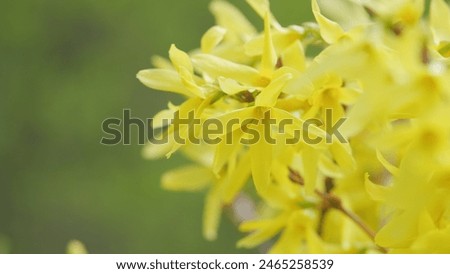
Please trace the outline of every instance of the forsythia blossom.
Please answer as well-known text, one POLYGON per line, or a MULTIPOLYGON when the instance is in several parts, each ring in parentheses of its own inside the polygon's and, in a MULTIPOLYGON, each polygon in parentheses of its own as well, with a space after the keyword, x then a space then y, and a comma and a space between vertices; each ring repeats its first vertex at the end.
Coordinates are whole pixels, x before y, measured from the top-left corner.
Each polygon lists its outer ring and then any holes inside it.
POLYGON ((210 7, 217 23, 202 36, 199 48, 188 53, 172 45, 169 51, 169 60, 159 56, 152 59, 156 68, 139 71, 137 77, 143 84, 153 89, 177 93, 186 99, 179 105, 171 104, 153 118, 153 127, 164 129, 158 137, 165 142, 151 142, 144 148, 144 156, 153 159, 181 150, 193 163, 167 172, 162 179, 162 187, 176 191, 206 191, 203 219, 203 234, 209 241, 216 238, 222 211, 235 209, 240 231, 249 233, 237 243, 237 247, 254 248, 266 242, 272 253, 450 253, 450 8, 444 0, 432 0, 427 14, 424 0, 312 0, 312 10, 316 21, 283 27, 271 12, 268 0, 246 0, 265 24, 260 33, 235 7, 223 0, 213 0, 210 7), (240 216, 239 203, 243 199, 250 200, 256 211, 250 217, 240 216))

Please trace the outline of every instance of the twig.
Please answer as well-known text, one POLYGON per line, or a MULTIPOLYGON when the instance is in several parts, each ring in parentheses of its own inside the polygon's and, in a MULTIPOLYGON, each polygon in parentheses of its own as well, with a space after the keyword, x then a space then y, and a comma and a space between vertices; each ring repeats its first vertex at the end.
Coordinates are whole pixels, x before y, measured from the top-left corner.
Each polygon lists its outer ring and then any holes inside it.
MULTIPOLYGON (((359 227, 374 241, 376 234, 360 217, 347 209, 342 205, 341 199, 332 193, 330 193, 331 189, 328 184, 326 188, 328 192, 323 192, 317 189, 314 190, 317 195, 322 198, 322 213, 323 215, 325 210, 332 208, 339 211, 349 218, 359 227)), ((304 180, 297 171, 288 166, 289 172, 289 179, 293 182, 304 186, 304 180)), ((384 253, 387 253, 387 251, 384 247, 377 246, 378 249, 384 253)), ((320 226, 323 225, 323 219, 319 224, 320 233, 322 229, 320 226)), ((322 215, 321 218, 324 216, 322 215)))
MULTIPOLYGON (((325 217, 328 211, 329 211, 329 207, 322 207, 320 214, 317 230, 318 235, 321 236, 323 232, 323 228, 325 220, 325 217)), ((325 193, 330 193, 334 187, 334 183, 332 179, 329 177, 328 176, 325 180, 325 193)))

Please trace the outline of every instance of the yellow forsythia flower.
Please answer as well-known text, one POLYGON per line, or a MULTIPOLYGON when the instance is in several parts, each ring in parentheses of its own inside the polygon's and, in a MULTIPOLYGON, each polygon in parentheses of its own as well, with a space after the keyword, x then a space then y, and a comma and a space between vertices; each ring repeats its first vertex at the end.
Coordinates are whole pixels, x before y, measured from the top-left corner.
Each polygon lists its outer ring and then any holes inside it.
POLYGON ((450 8, 444 0, 431 0, 429 16, 425 14, 425 0, 312 0, 312 11, 316 21, 287 27, 282 26, 271 12, 268 0, 246 0, 265 24, 260 33, 237 8, 222 0, 213 0, 210 9, 217 22, 202 37, 198 49, 186 52, 172 45, 169 51, 169 60, 159 56, 152 59, 156 68, 139 71, 137 78, 149 88, 180 94, 186 100, 179 105, 171 104, 154 117, 153 128, 165 128, 158 138, 164 142, 151 142, 144 148, 144 157, 152 159, 170 155, 180 149, 194 163, 167 172, 162 179, 164 189, 179 191, 206 191, 202 234, 209 240, 215 240, 223 207, 231 204, 239 207, 237 196, 244 194, 251 198, 256 208, 256 215, 240 221, 239 229, 248 234, 236 244, 240 248, 253 248, 268 242, 271 253, 450 253, 450 8), (305 54, 312 45, 320 49, 316 55, 305 54))
POLYGON ((88 252, 85 246, 81 241, 77 240, 72 240, 68 242, 66 249, 66 253, 69 254, 87 254, 88 252))

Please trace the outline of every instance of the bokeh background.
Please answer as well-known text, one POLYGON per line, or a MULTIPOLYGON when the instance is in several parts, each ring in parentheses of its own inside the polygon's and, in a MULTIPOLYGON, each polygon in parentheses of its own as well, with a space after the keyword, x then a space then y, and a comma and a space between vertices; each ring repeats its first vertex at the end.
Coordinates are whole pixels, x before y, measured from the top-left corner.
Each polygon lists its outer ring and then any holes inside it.
MULTIPOLYGON (((256 251, 235 249, 235 241, 242 236, 227 218, 223 218, 218 241, 208 242, 201 237, 202 194, 173 193, 161 190, 159 180, 163 172, 186 161, 177 155, 169 160, 147 161, 141 158, 136 132, 132 133, 133 145, 104 146, 99 143, 102 136, 101 122, 108 117, 121 117, 123 109, 130 108, 134 117, 149 118, 166 106, 169 99, 176 102, 177 98, 168 94, 149 90, 139 83, 135 77, 138 70, 150 67, 150 57, 155 54, 166 56, 170 44, 174 43, 181 49, 188 50, 198 47, 201 35, 215 22, 208 10, 209 0, 82 0, 72 1, 50 0, 2 0, 0 6, 0 253, 64 253, 68 241, 72 239, 82 240, 90 253, 239 253, 256 251)), ((312 19, 309 1, 291 0, 272 0, 272 9, 282 24, 287 25, 312 19)), ((258 28, 262 30, 262 22, 243 0, 229 0, 244 11, 258 28)))

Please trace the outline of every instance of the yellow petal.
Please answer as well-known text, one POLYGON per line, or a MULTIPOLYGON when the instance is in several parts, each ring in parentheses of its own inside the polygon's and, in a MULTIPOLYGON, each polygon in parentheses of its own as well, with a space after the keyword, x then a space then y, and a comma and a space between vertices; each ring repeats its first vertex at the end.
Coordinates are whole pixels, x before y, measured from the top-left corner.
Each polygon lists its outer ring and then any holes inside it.
POLYGON ((308 226, 306 230, 306 237, 308 248, 308 252, 312 254, 324 254, 325 252, 325 244, 324 242, 317 233, 311 226, 308 226))
POLYGON ((194 75, 185 67, 179 67, 179 72, 183 85, 194 95, 201 98, 205 98, 206 97, 205 92, 202 88, 197 85, 194 79, 194 75))
POLYGON ((199 86, 197 84, 194 78, 194 71, 192 63, 190 58, 188 54, 183 51, 179 50, 174 44, 172 44, 169 53, 170 59, 178 72, 180 76, 182 84, 194 95, 201 98, 205 98, 205 91, 199 86))
POLYGON ((151 125, 153 129, 156 129, 164 127, 170 125, 174 117, 174 113, 179 109, 169 103, 169 108, 161 111, 156 114, 152 119, 152 121, 151 125))
POLYGON ((301 227, 296 224, 289 224, 285 229, 277 241, 270 250, 270 254, 297 254, 301 252, 302 241, 305 237, 304 231, 301 227))
POLYGON ((356 166, 355 161, 352 155, 351 146, 347 143, 342 143, 338 141, 334 141, 331 145, 330 148, 331 152, 339 166, 348 171, 354 170, 355 166, 356 166))
POLYGON ((398 167, 395 166, 388 162, 385 158, 378 149, 376 152, 377 154, 377 158, 388 172, 390 172, 392 175, 397 176, 399 172, 399 171, 398 167))
POLYGON ((220 222, 222 210, 221 193, 221 187, 219 183, 213 186, 206 196, 204 209, 203 214, 203 235, 207 240, 211 241, 217 239, 217 233, 220 222))
POLYGON ((287 210, 291 209, 297 205, 298 200, 298 196, 296 197, 278 185, 273 184, 269 184, 266 192, 259 194, 261 198, 265 201, 266 204, 272 208, 283 210, 287 210))
POLYGON ((173 135, 173 129, 168 128, 168 130, 156 136, 155 137, 156 140, 162 140, 164 141, 156 143, 151 141, 143 148, 142 153, 142 157, 146 159, 152 160, 161 158, 168 155, 171 151, 175 144, 175 143, 171 135, 173 135))
POLYGON ((341 26, 335 22, 332 21, 321 14, 320 8, 317 2, 317 0, 312 0, 312 9, 315 17, 320 27, 320 32, 322 37, 327 43, 332 44, 338 41, 344 34, 345 33, 341 26))
POLYGON ((241 125, 245 119, 249 118, 254 117, 255 111, 255 107, 250 107, 252 108, 247 108, 235 110, 223 115, 212 118, 217 120, 219 124, 223 125, 224 133, 221 137, 220 143, 216 147, 216 151, 214 160, 213 169, 214 173, 218 174, 222 168, 227 162, 229 157, 241 144, 241 140, 243 135, 243 131, 241 129, 241 125))
POLYGON ((380 229, 375 238, 375 243, 383 247, 400 248, 404 248, 408 246, 414 239, 417 235, 417 225, 418 217, 416 212, 409 211, 405 211, 400 213, 396 213, 383 228, 380 229))
POLYGON ((264 42, 263 53, 261 61, 261 75, 267 78, 271 78, 277 62, 277 56, 274 47, 271 34, 270 18, 269 13, 266 13, 265 17, 264 18, 264 42))
POLYGON ((445 41, 450 42, 450 9, 448 4, 443 0, 432 0, 430 7, 430 22, 431 28, 433 35, 435 44, 439 45, 440 41, 445 41))
POLYGON ((241 158, 238 163, 236 168, 230 172, 229 176, 226 182, 227 185, 224 188, 224 198, 223 196, 224 203, 231 203, 239 192, 241 191, 248 179, 251 173, 251 167, 247 164, 251 161, 249 152, 246 152, 241 158))
MULTIPOLYGON (((284 132, 291 137, 295 137, 298 135, 306 134, 304 131, 306 126, 305 121, 296 117, 289 112, 280 109, 273 108, 271 111, 271 118, 275 119, 278 126, 284 121, 292 121, 284 127, 284 132)), ((324 143, 327 137, 327 133, 323 130, 316 126, 312 124, 307 127, 308 131, 307 133, 309 138, 314 139, 318 138, 319 142, 316 144, 309 144, 316 146, 324 143)), ((300 141, 305 142, 304 136, 300 136, 300 141)))
POLYGON ((365 177, 365 188, 367 192, 373 200, 378 201, 385 201, 387 198, 389 194, 390 189, 388 187, 376 184, 374 184, 369 178, 369 176, 366 172, 365 177))
POLYGON ((148 69, 146 70, 142 70, 138 72, 137 77, 144 85, 150 88, 157 90, 167 91, 176 93, 184 95, 190 97, 193 95, 183 84, 180 77, 176 71, 165 69, 148 69))
POLYGON ((152 56, 151 61, 152 65, 156 68, 162 69, 166 69, 173 70, 174 68, 171 62, 167 59, 163 57, 156 55, 154 56, 152 56))
POLYGON ((184 146, 183 145, 182 151, 185 156, 194 162, 199 164, 210 169, 212 168, 214 156, 214 147, 209 145, 199 144, 201 145, 195 144, 188 144, 184 146))
POLYGON ((338 44, 330 46, 325 49, 319 54, 305 71, 297 77, 288 82, 284 90, 285 93, 298 96, 302 99, 309 99, 312 95, 314 91, 330 79, 328 74, 336 74, 342 77, 353 79, 360 76, 361 72, 361 67, 364 66, 369 59, 370 54, 372 53, 371 46, 367 44, 349 43, 351 44, 338 44))
POLYGON ((340 89, 341 91, 340 101, 342 104, 349 105, 355 104, 357 100, 360 96, 361 94, 361 90, 358 89, 360 88, 344 88, 344 87, 340 89))
POLYGON ((235 129, 240 128, 241 123, 243 123, 244 119, 256 117, 256 107, 248 107, 244 108, 238 109, 231 111, 230 111, 222 115, 213 118, 213 119, 217 119, 224 127, 224 129, 226 129, 225 133, 228 133, 235 129))
POLYGON ((232 79, 229 78, 219 77, 218 80, 219 85, 222 91, 229 95, 233 95, 246 90, 252 89, 252 87, 245 86, 240 84, 236 81, 232 79))
POLYGON ((253 248, 272 238, 285 226, 288 219, 290 215, 285 213, 280 215, 275 218, 269 220, 265 220, 251 221, 245 222, 240 226, 240 230, 242 231, 257 230, 244 238, 238 241, 237 247, 242 248, 253 248))
POLYGON ((303 176, 305 184, 305 189, 308 194, 313 194, 315 189, 319 182, 318 169, 318 154, 315 148, 308 146, 304 146, 301 152, 303 169, 303 176))
MULTIPOLYGON (((272 165, 272 172, 273 180, 277 183, 273 185, 282 191, 284 195, 284 201, 285 201, 284 205, 290 204, 293 200, 296 204, 296 202, 303 197, 301 191, 300 192, 301 186, 298 184, 293 183, 289 178, 290 171, 286 167, 287 165, 291 165, 293 156, 293 152, 289 149, 289 153, 286 153, 281 156, 278 156, 277 161, 274 161, 272 165), (287 162, 280 162, 280 157, 283 161, 287 162)), ((283 206, 277 206, 280 208, 286 208, 283 206)))
POLYGON ((411 248, 414 252, 424 254, 450 254, 450 225, 445 229, 440 230, 436 229, 420 236, 413 244, 411 248))
POLYGON ((201 41, 201 49, 203 53, 210 53, 223 39, 226 33, 226 29, 222 27, 218 26, 213 26, 202 36, 201 41))
POLYGON ((255 105, 258 106, 273 107, 276 103, 279 96, 286 82, 292 78, 292 74, 287 73, 280 76, 274 80, 266 87, 265 87, 257 97, 255 101, 255 105))
MULTIPOLYGON (((272 30, 271 35, 274 48, 277 54, 283 53, 286 49, 288 47, 295 42, 301 40, 301 34, 293 29, 283 29, 283 31, 276 31, 272 30)), ((264 33, 254 37, 252 39, 245 43, 244 47, 246 55, 251 56, 262 56, 264 49, 264 41, 265 37, 264 33)))
POLYGON ((205 54, 198 54, 193 56, 192 60, 196 67, 198 69, 203 73, 205 73, 211 77, 216 78, 220 77, 220 76, 233 79, 243 84, 252 86, 258 83, 260 78, 259 72, 255 69, 249 66, 244 65, 232 62, 222 58, 213 55, 205 54))
POLYGON ((431 231, 436 230, 437 228, 433 219, 429 212, 424 210, 420 216, 419 217, 418 233, 420 234, 424 234, 431 231))
MULTIPOLYGON (((200 115, 204 106, 204 102, 207 101, 200 98, 195 97, 189 99, 179 106, 178 113, 173 121, 173 124, 169 127, 168 132, 168 143, 172 144, 170 151, 165 155, 168 157, 184 145, 189 143, 189 136, 194 136, 198 137, 198 130, 200 129, 200 125, 196 125, 184 123, 180 123, 177 119, 187 119, 191 117, 189 114, 192 112, 194 113, 194 117, 198 118, 200 115), (174 139, 176 135, 179 140, 174 139)), ((167 144, 162 144, 165 146, 167 144)))
POLYGON ((218 175, 226 163, 229 161, 230 156, 238 150, 241 145, 240 143, 243 133, 241 129, 236 129, 221 136, 220 142, 216 146, 213 165, 213 172, 218 175))
POLYGON ((175 169, 169 171, 163 174, 161 182, 164 189, 175 191, 183 191, 194 192, 199 191, 203 189, 209 185, 213 179, 212 173, 207 169, 201 166, 195 165, 188 165, 190 166, 185 166, 175 169))
POLYGON ((338 23, 344 30, 348 31, 355 27, 361 26, 370 22, 369 16, 367 12, 364 8, 363 4, 357 2, 352 0, 319 0, 319 4, 322 13, 332 20, 338 23), (351 14, 351 16, 347 15, 351 14))
MULTIPOLYGON (((269 252, 272 253, 305 253, 303 240, 312 240, 307 238, 308 236, 308 230, 312 229, 310 216, 301 211, 296 211, 291 214, 288 222, 285 229, 279 239, 269 252)), ((311 242, 312 246, 315 244, 311 242)), ((306 243, 309 245, 311 243, 306 243)))
POLYGON ((210 3, 210 9, 215 18, 218 25, 223 27, 229 31, 229 35, 233 34, 237 35, 239 39, 245 40, 254 35, 256 31, 254 27, 238 9, 226 1, 217 0, 210 3))
POLYGON ((251 220, 245 221, 239 225, 239 231, 244 232, 250 232, 268 227, 269 225, 270 227, 273 222, 273 219, 258 219, 254 220, 251 220))
POLYGON ((271 25, 276 28, 281 28, 280 24, 278 23, 273 15, 270 11, 270 4, 268 0, 247 0, 247 2, 255 11, 261 18, 265 18, 266 14, 268 13, 270 17, 271 25))
POLYGON ((172 44, 169 51, 169 56, 171 61, 175 68, 176 68, 179 72, 180 68, 185 68, 189 73, 193 73, 193 68, 192 63, 188 54, 183 51, 178 49, 174 44, 172 44))
POLYGON ((87 254, 88 252, 85 246, 81 241, 77 240, 71 240, 67 245, 66 249, 66 253, 69 254, 87 254))
POLYGON ((306 66, 305 59, 305 55, 303 47, 300 41, 298 40, 297 40, 288 47, 287 47, 282 56, 283 67, 284 66, 285 66, 293 68, 299 71, 304 71, 304 70, 306 66))
POLYGON ((331 159, 326 156, 322 154, 319 158, 319 163, 318 163, 320 171, 326 176, 333 178, 338 178, 342 177, 342 171, 339 167, 339 166, 334 163, 331 159))
POLYGON ((251 160, 252 176, 254 183, 256 189, 258 193, 265 193, 271 180, 270 176, 271 172, 272 157, 273 149, 273 145, 269 144, 263 135, 264 133, 264 126, 262 123, 258 123, 255 127, 259 134, 259 141, 254 144, 250 145, 251 160))

